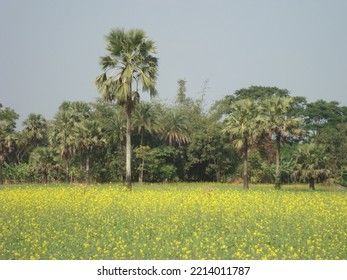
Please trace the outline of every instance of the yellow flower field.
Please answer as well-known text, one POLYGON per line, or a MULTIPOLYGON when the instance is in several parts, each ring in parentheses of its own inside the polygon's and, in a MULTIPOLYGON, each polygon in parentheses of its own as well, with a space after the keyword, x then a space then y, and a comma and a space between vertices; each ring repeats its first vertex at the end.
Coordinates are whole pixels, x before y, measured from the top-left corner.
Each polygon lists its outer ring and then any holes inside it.
POLYGON ((118 186, 109 184, 89 186, 45 185, 9 186, 0 188, 0 259, 203 259, 314 259, 347 259, 347 191, 323 190, 312 192, 301 189, 275 191, 270 187, 255 187, 250 191, 244 191, 237 187, 230 187, 226 185, 191 184, 135 186, 133 191, 129 192, 118 186))

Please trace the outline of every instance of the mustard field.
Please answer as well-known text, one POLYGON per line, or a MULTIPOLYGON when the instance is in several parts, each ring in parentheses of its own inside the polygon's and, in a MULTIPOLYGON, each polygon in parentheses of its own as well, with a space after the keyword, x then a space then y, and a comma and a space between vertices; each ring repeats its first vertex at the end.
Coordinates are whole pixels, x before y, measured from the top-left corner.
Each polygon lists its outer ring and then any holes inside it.
POLYGON ((86 187, 81 185, 11 185, 0 188, 0 259, 85 259, 244 259, 249 260, 270 259, 279 260, 300 259, 325 260, 347 259, 347 191, 321 188, 314 192, 306 190, 307 186, 290 187, 280 191, 272 190, 273 186, 251 186, 252 190, 246 191, 236 186, 205 184, 177 184, 134 186, 133 191, 126 191, 121 185, 94 185, 86 187))

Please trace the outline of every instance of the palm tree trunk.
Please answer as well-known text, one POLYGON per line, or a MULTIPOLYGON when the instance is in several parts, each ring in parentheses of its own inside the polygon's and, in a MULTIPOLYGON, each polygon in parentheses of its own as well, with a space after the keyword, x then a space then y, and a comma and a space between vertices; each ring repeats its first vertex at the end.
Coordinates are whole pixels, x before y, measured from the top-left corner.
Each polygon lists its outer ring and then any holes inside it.
MULTIPOLYGON (((145 163, 144 156, 142 156, 142 160, 140 168, 139 181, 140 184, 144 183, 143 182, 144 166, 145 163)), ((145 128, 141 127, 141 133, 140 144, 141 148, 143 145, 144 133, 144 129, 145 128)))
POLYGON ((0 157, 0 185, 4 184, 3 183, 3 160, 1 155, 0 157))
POLYGON ((132 189, 131 174, 131 108, 130 106, 131 102, 131 98, 130 96, 130 101, 128 97, 128 102, 126 110, 127 123, 126 134, 126 185, 129 191, 130 190, 132 189))
POLYGON ((89 185, 90 183, 90 157, 88 152, 87 151, 86 158, 86 184, 89 185))
POLYGON ((245 140, 244 156, 244 160, 243 165, 244 165, 243 176, 243 188, 247 190, 249 189, 248 174, 248 142, 246 138, 245 140))
POLYGON ((44 183, 47 184, 48 182, 48 170, 44 170, 43 175, 44 179, 43 177, 44 180, 44 183))
POLYGON ((144 127, 141 127, 141 135, 140 142, 140 146, 143 146, 144 138, 144 127))
POLYGON ((143 180, 144 168, 145 160, 143 156, 142 159, 142 160, 140 168, 139 181, 140 184, 143 184, 143 180))
POLYGON ((281 153, 280 149, 281 135, 280 133, 277 133, 276 138, 276 167, 275 184, 275 189, 277 190, 281 189, 281 170, 280 159, 281 153))
POLYGON ((309 189, 311 190, 315 190, 315 185, 314 178, 312 177, 310 177, 309 182, 309 189))
POLYGON ((83 172, 84 174, 83 170, 83 166, 82 159, 83 158, 82 154, 82 150, 80 150, 80 159, 79 166, 80 172, 80 176, 79 178, 80 182, 83 182, 83 172))
POLYGON ((69 161, 67 161, 66 166, 66 183, 70 183, 70 165, 69 161))
POLYGON ((218 160, 216 159, 214 159, 214 163, 216 167, 216 171, 215 169, 216 175, 216 180, 217 182, 221 182, 221 172, 220 167, 218 163, 218 160))

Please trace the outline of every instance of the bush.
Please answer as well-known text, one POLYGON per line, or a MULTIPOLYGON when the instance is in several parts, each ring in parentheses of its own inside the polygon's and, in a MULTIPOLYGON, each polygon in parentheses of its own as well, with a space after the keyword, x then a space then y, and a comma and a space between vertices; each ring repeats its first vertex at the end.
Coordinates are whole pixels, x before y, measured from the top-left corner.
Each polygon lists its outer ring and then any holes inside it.
POLYGON ((35 177, 35 176, 30 172, 29 165, 24 163, 18 164, 9 164, 5 163, 4 165, 3 172, 3 176, 5 181, 8 182, 30 182, 34 181, 35 177))

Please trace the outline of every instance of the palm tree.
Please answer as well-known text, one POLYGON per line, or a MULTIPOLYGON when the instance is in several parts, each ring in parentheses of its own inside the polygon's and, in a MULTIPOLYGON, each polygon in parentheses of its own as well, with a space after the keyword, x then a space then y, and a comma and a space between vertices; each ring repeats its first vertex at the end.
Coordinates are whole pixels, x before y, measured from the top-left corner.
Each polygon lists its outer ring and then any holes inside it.
POLYGON ((55 168, 56 164, 56 156, 53 149, 49 147, 36 147, 32 152, 30 155, 29 162, 30 170, 37 173, 42 174, 44 182, 47 183, 48 181, 48 176, 53 169, 55 168))
POLYGON ((259 134, 259 129, 257 121, 257 106, 255 101, 250 99, 242 99, 232 104, 230 108, 231 113, 228 116, 225 121, 224 127, 222 131, 230 136, 234 147, 241 152, 243 160, 243 189, 249 189, 248 166, 248 155, 251 148, 257 139, 259 134))
MULTIPOLYGON (((134 126, 137 130, 140 135, 140 146, 142 147, 144 144, 144 135, 145 131, 152 133, 156 133, 161 132, 162 128, 159 121, 159 117, 157 112, 153 106, 153 105, 147 102, 140 102, 136 108, 134 112, 134 126)), ((143 183, 143 179, 144 165, 145 157, 142 157, 142 161, 140 166, 139 183, 143 183)))
POLYGON ((16 137, 15 134, 16 120, 17 120, 19 116, 14 110, 7 107, 4 108, 1 103, 0 105, 0 184, 4 183, 3 182, 3 165, 5 161, 6 156, 10 153, 14 145, 16 137))
POLYGON ((298 117, 290 117, 289 113, 292 108, 294 104, 294 99, 290 97, 284 97, 277 96, 265 99, 264 99, 260 105, 261 113, 258 118, 263 130, 271 136, 275 140, 276 148, 276 166, 275 185, 275 189, 281 189, 281 167, 280 163, 281 157, 281 144, 287 137, 292 136, 297 136, 301 134, 302 130, 300 127, 302 123, 302 118, 298 117))
POLYGON ((309 181, 309 189, 315 190, 315 180, 322 178, 324 179, 328 177, 331 171, 327 168, 328 164, 328 158, 325 146, 313 143, 304 144, 300 145, 295 154, 296 161, 296 165, 294 169, 294 174, 298 177, 309 181))
POLYGON ((25 131, 28 138, 29 138, 30 142, 33 147, 37 147, 38 145, 42 145, 45 141, 46 136, 47 132, 47 122, 45 118, 40 114, 38 114, 31 113, 28 117, 23 123, 24 127, 25 125, 24 131, 25 131))
POLYGON ((56 115, 54 120, 51 125, 51 129, 49 135, 49 139, 52 146, 58 150, 61 158, 65 162, 66 174, 66 182, 69 183, 70 181, 70 164, 73 157, 76 151, 76 146, 73 131, 75 123, 72 112, 64 110, 60 110, 56 115))
POLYGON ((167 140, 170 146, 173 146, 176 142, 180 147, 182 144, 186 144, 191 141, 190 134, 188 129, 189 125, 189 121, 185 114, 183 114, 176 109, 169 109, 163 117, 164 119, 164 134, 165 140, 167 140))
POLYGON ((126 141, 126 182, 128 189, 131 189, 131 154, 132 150, 131 143, 131 127, 132 113, 139 99, 139 84, 142 84, 142 91, 149 91, 151 98, 157 94, 155 86, 157 77, 158 59, 151 54, 156 54, 155 42, 147 38, 144 31, 137 29, 133 29, 127 32, 121 29, 114 29, 105 37, 107 44, 107 50, 109 55, 100 58, 100 64, 105 72, 96 78, 96 85, 104 99, 118 103, 124 106, 127 120, 126 141), (112 73, 106 73, 111 69, 112 73))
POLYGON ((42 146, 46 145, 47 141, 47 122, 45 118, 41 114, 37 114, 31 113, 28 117, 23 123, 24 129, 16 133, 17 134, 16 145, 15 153, 17 162, 18 163, 25 161, 29 159, 30 154, 35 147, 42 146))
POLYGON ((136 128, 140 136, 140 145, 142 146, 144 143, 144 134, 147 130, 148 133, 157 133, 161 131, 162 129, 161 125, 159 121, 159 117, 158 112, 157 112, 152 104, 148 102, 140 102, 136 108, 134 112, 134 118, 133 127, 136 128))
POLYGON ((75 145, 80 151, 85 153, 86 163, 85 167, 86 169, 86 184, 90 184, 90 157, 91 153, 95 148, 100 147, 107 141, 102 137, 101 128, 99 124, 96 120, 92 119, 87 119, 75 124, 74 131, 73 135, 76 135, 75 139, 76 141, 75 145))

